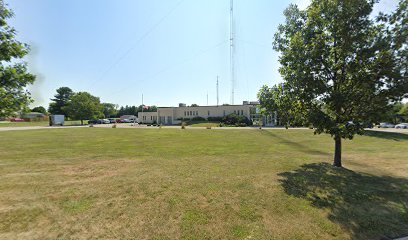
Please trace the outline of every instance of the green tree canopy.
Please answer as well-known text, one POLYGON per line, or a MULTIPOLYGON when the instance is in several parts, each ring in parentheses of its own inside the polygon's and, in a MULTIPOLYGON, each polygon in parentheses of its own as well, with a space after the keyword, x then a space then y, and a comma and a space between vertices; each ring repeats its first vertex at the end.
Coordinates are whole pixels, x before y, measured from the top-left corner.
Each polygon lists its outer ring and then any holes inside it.
POLYGON ((102 103, 103 109, 103 113, 106 118, 108 118, 115 117, 118 113, 118 106, 117 104, 109 103, 102 103))
POLYGON ((284 84, 278 84, 270 88, 266 85, 262 87, 258 93, 258 98, 260 102, 261 106, 261 113, 264 115, 268 115, 276 113, 278 117, 278 122, 283 125, 287 128, 291 126, 303 125, 303 116, 299 107, 295 107, 299 104, 293 92, 290 91, 290 88, 284 87, 284 84))
POLYGON ((0 1, 0 117, 7 117, 13 115, 19 111, 26 110, 29 103, 32 102, 30 94, 26 89, 27 86, 35 81, 35 76, 27 72, 27 64, 21 59, 29 53, 29 46, 16 40, 16 30, 7 24, 7 20, 13 17, 13 12, 4 5, 3 1, 0 1))
POLYGON ((406 14, 402 14, 400 19, 394 23, 384 22, 375 22, 370 16, 375 1, 361 0, 346 1, 340 0, 314 0, 306 10, 299 10, 296 5, 290 5, 284 12, 286 19, 284 24, 279 25, 274 41, 274 49, 280 53, 280 72, 284 80, 285 87, 294 97, 296 103, 295 107, 304 114, 305 123, 313 125, 316 134, 327 133, 334 137, 335 143, 334 165, 341 167, 341 138, 352 139, 355 134, 363 134, 364 122, 374 122, 378 120, 390 102, 400 100, 407 92, 406 66, 407 62, 402 53, 407 45, 407 38, 399 40, 394 39, 399 29, 388 27, 407 22, 406 14))
POLYGON ((89 93, 85 92, 78 92, 73 95, 70 100, 64 108, 63 106, 63 111, 67 113, 70 118, 78 120, 81 120, 81 124, 83 124, 83 120, 90 119, 94 119, 98 118, 103 117, 103 108, 98 97, 93 96, 89 93))
POLYGON ((138 109, 137 107, 137 112, 142 112, 142 108, 143 110, 143 112, 156 112, 157 110, 157 106, 153 105, 151 106, 143 105, 139 105, 138 109))
POLYGON ((45 114, 47 114, 47 113, 46 109, 42 106, 37 106, 39 107, 35 107, 30 110, 33 112, 37 112, 45 114))
POLYGON ((63 109, 67 104, 72 96, 74 95, 74 92, 68 87, 61 87, 56 90, 57 93, 55 94, 53 99, 49 99, 52 101, 49 105, 48 111, 52 114, 56 114, 69 115, 63 109))

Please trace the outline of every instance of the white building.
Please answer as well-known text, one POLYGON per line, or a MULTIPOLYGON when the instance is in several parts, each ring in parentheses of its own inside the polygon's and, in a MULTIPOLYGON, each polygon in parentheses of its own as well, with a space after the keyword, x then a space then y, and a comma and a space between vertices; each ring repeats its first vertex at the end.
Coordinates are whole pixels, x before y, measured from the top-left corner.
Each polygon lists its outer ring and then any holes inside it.
MULTIPOLYGON (((194 107, 183 104, 179 104, 179 107, 158 107, 156 112, 138 112, 138 118, 139 122, 144 123, 152 124, 154 123, 166 125, 173 125, 180 124, 183 120, 199 117, 206 119, 213 117, 222 117, 226 116, 230 114, 235 114, 240 116, 244 116, 251 120, 255 122, 259 121, 259 111, 257 107, 260 104, 257 102, 250 102, 244 101, 242 105, 230 105, 208 106, 198 106, 194 107)), ((276 126, 276 114, 271 115, 263 118, 263 126, 276 126)))

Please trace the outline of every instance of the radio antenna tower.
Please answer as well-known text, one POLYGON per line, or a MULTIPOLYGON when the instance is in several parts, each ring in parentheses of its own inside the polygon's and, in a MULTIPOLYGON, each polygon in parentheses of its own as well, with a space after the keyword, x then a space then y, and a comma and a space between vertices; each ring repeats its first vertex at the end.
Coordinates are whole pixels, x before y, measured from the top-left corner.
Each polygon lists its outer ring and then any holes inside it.
POLYGON ((233 0, 230 0, 230 67, 231 87, 231 102, 232 106, 234 103, 235 83, 234 64, 234 30, 233 11, 233 0))
POLYGON ((216 88, 217 102, 217 107, 219 104, 219 77, 217 76, 216 88))

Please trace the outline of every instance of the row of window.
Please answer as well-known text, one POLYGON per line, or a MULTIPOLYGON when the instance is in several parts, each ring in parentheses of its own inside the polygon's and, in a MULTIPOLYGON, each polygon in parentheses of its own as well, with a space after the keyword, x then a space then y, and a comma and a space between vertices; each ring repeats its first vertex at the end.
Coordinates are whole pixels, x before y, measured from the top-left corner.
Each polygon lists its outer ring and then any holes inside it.
POLYGON ((240 115, 244 115, 243 110, 234 110, 234 114, 240 115))
MULTIPOLYGON (((184 111, 184 116, 198 116, 198 111, 184 111)), ((234 110, 234 112, 232 113, 239 115, 244 115, 244 111, 242 110, 234 110)), ((224 109, 223 113, 224 117, 226 115, 226 111, 224 109)), ((210 116, 210 111, 208 111, 208 116, 210 116)))
POLYGON ((198 111, 184 111, 184 116, 198 116, 198 111))
MULTIPOLYGON (((150 116, 150 119, 151 121, 156 120, 156 116, 150 116)), ((147 116, 143 116, 142 118, 144 122, 145 121, 147 120, 147 116)))

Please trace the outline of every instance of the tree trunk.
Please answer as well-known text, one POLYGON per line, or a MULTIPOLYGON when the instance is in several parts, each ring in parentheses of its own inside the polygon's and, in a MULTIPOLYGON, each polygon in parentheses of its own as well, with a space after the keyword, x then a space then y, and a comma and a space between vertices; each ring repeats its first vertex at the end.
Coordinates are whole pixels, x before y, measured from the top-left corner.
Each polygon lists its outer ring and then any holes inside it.
POLYGON ((338 167, 342 167, 341 158, 341 137, 339 136, 335 136, 335 146, 334 161, 333 166, 338 167))
POLYGON ((83 125, 83 120, 81 118, 81 125, 83 125))

